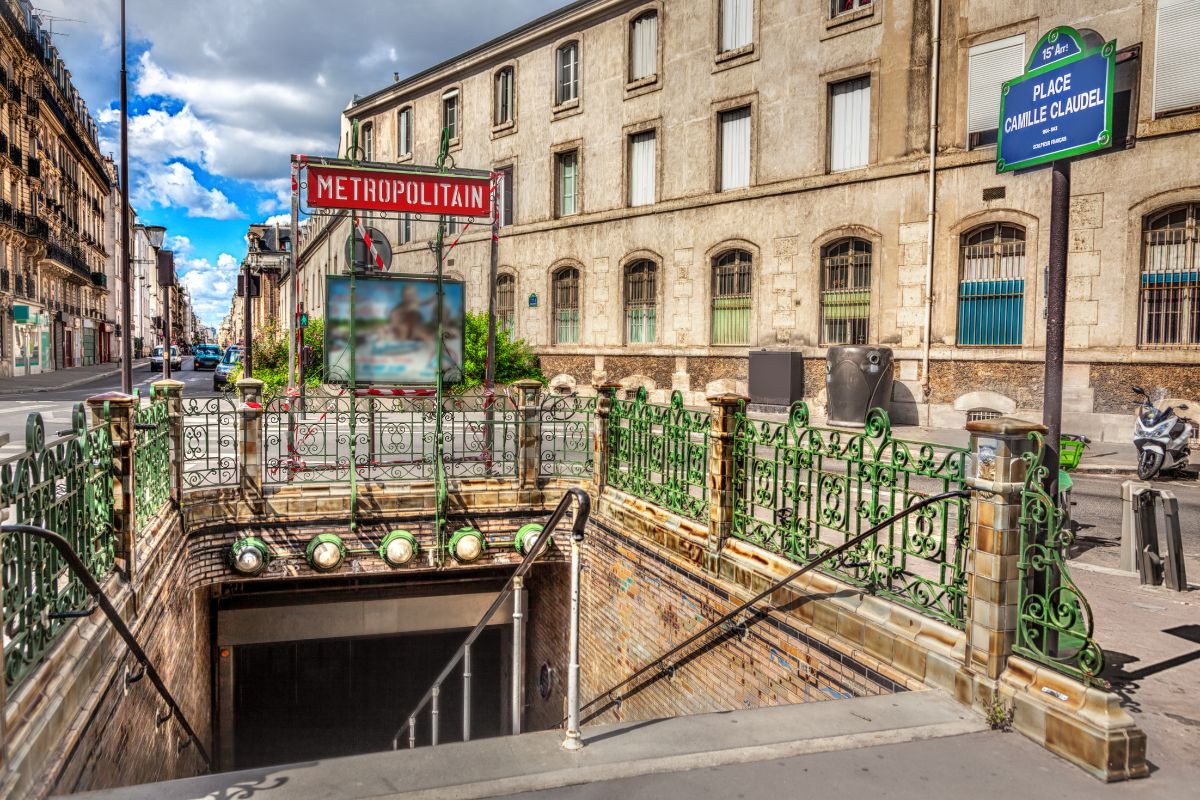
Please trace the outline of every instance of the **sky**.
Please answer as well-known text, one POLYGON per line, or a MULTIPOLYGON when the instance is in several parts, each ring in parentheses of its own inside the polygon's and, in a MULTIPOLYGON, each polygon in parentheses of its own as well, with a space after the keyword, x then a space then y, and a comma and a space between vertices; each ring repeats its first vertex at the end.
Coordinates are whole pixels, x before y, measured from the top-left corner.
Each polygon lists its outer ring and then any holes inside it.
MULTIPOLYGON (((355 94, 365 95, 391 83, 395 72, 405 77, 491 39, 566 3, 562 0, 220 0, 127 0, 127 32, 131 201, 141 223, 165 225, 181 279, 189 288, 195 310, 206 325, 217 326, 228 310, 249 224, 290 219, 290 154, 336 155, 340 113, 355 94)), ((100 126, 102 152, 119 158, 120 35, 119 0, 34 0, 78 88, 100 126)))

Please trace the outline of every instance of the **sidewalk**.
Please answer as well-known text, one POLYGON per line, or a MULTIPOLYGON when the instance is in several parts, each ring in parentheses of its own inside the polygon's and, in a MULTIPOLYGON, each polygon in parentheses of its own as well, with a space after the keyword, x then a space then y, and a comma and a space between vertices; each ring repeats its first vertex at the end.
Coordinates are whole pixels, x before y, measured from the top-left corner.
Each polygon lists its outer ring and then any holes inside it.
MULTIPOLYGON (((0 396, 8 396, 64 390, 120 375, 120 366, 118 362, 108 362, 91 366, 77 367, 34 375, 6 378, 0 386, 0 396)), ((149 363, 149 359, 134 359, 133 370, 143 368, 149 363)))

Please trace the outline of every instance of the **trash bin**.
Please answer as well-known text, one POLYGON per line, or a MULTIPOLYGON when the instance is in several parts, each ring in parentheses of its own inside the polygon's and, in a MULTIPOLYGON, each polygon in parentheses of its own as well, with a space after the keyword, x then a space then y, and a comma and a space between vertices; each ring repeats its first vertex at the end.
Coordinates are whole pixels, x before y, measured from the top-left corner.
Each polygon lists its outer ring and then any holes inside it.
POLYGON ((890 348, 858 345, 842 345, 828 348, 826 386, 827 390, 828 420, 833 425, 864 426, 868 410, 875 407, 887 408, 891 395, 893 380, 893 354, 890 348))
POLYGON ((749 352, 749 391, 751 404, 755 406, 772 407, 768 410, 785 410, 794 402, 803 398, 804 368, 802 352, 794 351, 776 351, 760 350, 749 352))

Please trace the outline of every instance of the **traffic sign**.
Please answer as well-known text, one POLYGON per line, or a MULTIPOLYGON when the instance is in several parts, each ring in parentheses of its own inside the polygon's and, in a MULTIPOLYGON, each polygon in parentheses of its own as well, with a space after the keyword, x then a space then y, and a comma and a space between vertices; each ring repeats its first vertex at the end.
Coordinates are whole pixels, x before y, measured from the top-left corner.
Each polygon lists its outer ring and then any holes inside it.
POLYGON ((1081 36, 1071 27, 1054 28, 1039 40, 1028 63, 1024 74, 1003 84, 997 148, 997 173, 1009 172, 1106 148, 1112 144, 1112 121, 1116 42, 1111 41, 1098 48, 1085 51, 1081 36))

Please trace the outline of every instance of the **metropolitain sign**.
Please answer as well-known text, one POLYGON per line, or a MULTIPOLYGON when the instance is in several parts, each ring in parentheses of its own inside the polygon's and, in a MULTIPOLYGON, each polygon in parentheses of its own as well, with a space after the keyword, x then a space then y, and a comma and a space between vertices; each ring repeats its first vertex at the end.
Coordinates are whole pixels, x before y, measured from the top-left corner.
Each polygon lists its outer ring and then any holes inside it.
POLYGON ((469 217, 489 217, 491 213, 491 180, 484 176, 467 176, 452 174, 421 173, 319 166, 308 166, 307 185, 307 205, 312 208, 330 208, 469 217))

